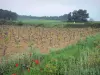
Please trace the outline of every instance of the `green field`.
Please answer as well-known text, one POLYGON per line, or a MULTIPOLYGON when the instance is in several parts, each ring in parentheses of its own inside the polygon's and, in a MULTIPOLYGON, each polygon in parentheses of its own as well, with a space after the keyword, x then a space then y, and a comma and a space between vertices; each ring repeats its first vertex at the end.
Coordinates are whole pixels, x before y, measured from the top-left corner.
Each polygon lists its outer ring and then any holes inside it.
POLYGON ((29 20, 19 20, 17 21, 21 21, 28 24, 41 24, 42 23, 47 24, 54 23, 56 24, 59 23, 57 24, 62 23, 60 20, 44 20, 40 19, 42 20, 35 19, 31 19, 29 20))
POLYGON ((69 46, 65 48, 61 49, 57 51, 56 52, 52 50, 50 54, 45 55, 41 54, 38 52, 34 52, 32 53, 31 51, 31 55, 26 55, 28 54, 23 55, 24 59, 20 59, 15 61, 16 60, 12 61, 12 60, 7 62, 7 63, 2 60, 2 64, 0 66, 0 75, 3 73, 5 73, 2 75, 14 75, 12 74, 21 75, 100 75, 100 34, 96 34, 95 36, 90 36, 85 39, 86 40, 81 40, 77 43, 69 46), (16 67, 16 63, 18 64, 16 67))
MULTIPOLYGON (((18 20, 18 23, 20 21, 27 25, 43 25, 45 27, 56 27, 54 26, 59 27, 63 27, 61 26, 69 24, 73 24, 75 23, 73 22, 66 22, 58 20, 39 20, 31 19, 29 20, 18 20)), ((82 23, 77 22, 77 23, 74 24, 84 24, 82 23)))

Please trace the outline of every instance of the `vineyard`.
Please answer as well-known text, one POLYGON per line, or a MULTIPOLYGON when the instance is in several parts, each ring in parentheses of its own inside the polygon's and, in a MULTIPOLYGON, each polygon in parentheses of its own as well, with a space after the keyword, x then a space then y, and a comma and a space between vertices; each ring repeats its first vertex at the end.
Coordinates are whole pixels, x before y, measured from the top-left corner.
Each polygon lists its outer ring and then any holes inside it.
POLYGON ((15 26, 5 25, 1 25, 0 28, 0 75, 42 75, 40 74, 47 75, 77 75, 99 75, 100 73, 99 63, 100 63, 99 54, 100 34, 99 36, 100 28, 90 28, 92 27, 84 28, 46 28, 42 27, 26 26, 15 26))
POLYGON ((3 26, 1 27, 0 28, 0 39, 1 37, 0 42, 0 56, 7 56, 11 55, 15 53, 18 53, 27 52, 30 47, 37 48, 42 53, 49 53, 50 51, 50 49, 57 49, 66 47, 68 45, 75 43, 79 40, 85 38, 87 36, 92 35, 100 31, 100 29, 98 28, 40 28, 42 27, 35 28, 31 26, 24 26, 20 27, 16 26, 3 26))

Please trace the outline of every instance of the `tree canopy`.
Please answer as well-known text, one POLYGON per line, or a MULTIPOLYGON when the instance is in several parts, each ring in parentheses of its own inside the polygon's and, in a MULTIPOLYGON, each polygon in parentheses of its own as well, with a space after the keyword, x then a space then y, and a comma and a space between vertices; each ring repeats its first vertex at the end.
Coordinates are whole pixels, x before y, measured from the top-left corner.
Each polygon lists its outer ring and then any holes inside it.
POLYGON ((87 22, 88 17, 89 19, 89 13, 88 15, 87 10, 84 10, 80 9, 78 10, 74 10, 74 11, 69 13, 67 19, 68 17, 67 21, 70 21, 73 22, 71 21, 76 22, 87 22))
POLYGON ((9 20, 16 20, 17 18, 17 14, 14 12, 6 10, 0 9, 0 19, 9 20))

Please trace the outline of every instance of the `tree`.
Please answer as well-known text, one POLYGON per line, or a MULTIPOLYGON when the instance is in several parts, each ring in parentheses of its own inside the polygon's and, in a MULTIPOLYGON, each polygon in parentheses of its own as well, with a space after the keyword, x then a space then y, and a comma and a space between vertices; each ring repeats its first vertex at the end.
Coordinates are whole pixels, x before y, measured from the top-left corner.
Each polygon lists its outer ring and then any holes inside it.
POLYGON ((89 13, 88 15, 87 10, 85 10, 79 9, 78 11, 76 10, 72 12, 72 18, 74 22, 86 22, 87 20, 88 17, 89 19, 89 13))
POLYGON ((70 12, 67 16, 67 21, 72 22, 73 21, 72 17, 72 13, 70 12))
POLYGON ((67 16, 67 14, 63 14, 65 15, 59 16, 59 19, 63 21, 67 21, 68 14, 67 16))
POLYGON ((17 18, 17 14, 14 12, 6 10, 0 9, 0 19, 9 20, 16 20, 17 18))
POLYGON ((72 20, 73 22, 77 22, 79 19, 78 20, 78 15, 77 10, 74 10, 72 13, 72 20))
POLYGON ((79 9, 78 11, 79 17, 79 21, 86 22, 87 20, 88 17, 89 19, 89 13, 88 15, 87 10, 85 10, 79 9))
POLYGON ((71 12, 67 14, 67 17, 65 16, 66 18, 63 19, 66 19, 68 22, 87 22, 88 20, 87 19, 89 18, 89 14, 87 13, 87 10, 82 10, 82 9, 79 9, 79 10, 74 10, 73 12, 71 12), (67 19, 66 18, 67 18, 67 19))

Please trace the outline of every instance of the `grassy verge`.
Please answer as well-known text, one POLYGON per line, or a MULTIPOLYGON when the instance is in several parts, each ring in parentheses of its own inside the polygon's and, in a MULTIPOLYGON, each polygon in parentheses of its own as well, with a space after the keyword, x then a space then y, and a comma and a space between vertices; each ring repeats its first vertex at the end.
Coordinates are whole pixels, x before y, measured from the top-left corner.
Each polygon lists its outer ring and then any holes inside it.
POLYGON ((100 34, 96 34, 98 35, 88 37, 84 40, 80 40, 77 44, 74 44, 62 49, 55 52, 56 51, 49 53, 51 54, 44 55, 39 53, 33 52, 29 53, 31 54, 27 54, 21 55, 24 57, 22 58, 17 59, 19 60, 3 61, 3 59, 1 64, 0 62, 0 75, 43 75, 41 74, 46 75, 100 75, 100 34))

